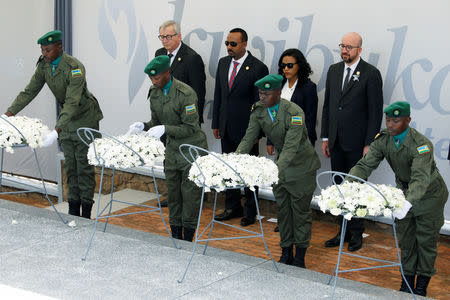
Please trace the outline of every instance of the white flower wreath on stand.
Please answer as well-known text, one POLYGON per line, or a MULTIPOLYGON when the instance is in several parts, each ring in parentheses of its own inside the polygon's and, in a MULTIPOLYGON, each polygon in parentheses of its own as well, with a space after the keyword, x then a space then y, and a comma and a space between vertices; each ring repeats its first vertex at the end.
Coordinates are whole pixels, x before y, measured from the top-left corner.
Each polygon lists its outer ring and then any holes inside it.
POLYGON ((23 116, 2 117, 3 120, 0 120, 0 147, 5 149, 8 153, 14 153, 13 146, 24 145, 26 142, 30 148, 35 148, 42 146, 43 140, 50 132, 49 128, 45 125, 44 125, 40 119, 30 118, 23 116))
MULTIPOLYGON (((106 137, 104 138, 96 138, 93 143, 90 144, 88 152, 88 160, 91 165, 97 165, 104 164, 105 167, 112 168, 119 168, 126 169, 141 166, 141 162, 139 156, 129 149, 111 138, 106 137), (96 150, 98 158, 102 161, 98 161, 95 154, 96 150), (94 143, 95 144, 95 152, 94 149, 94 143)), ((164 159, 165 148, 162 142, 158 139, 148 136, 144 133, 137 133, 137 134, 117 136, 114 138, 128 146, 141 156, 146 166, 153 166, 164 159)))
POLYGON ((372 184, 372 186, 366 183, 350 182, 347 181, 340 185, 332 185, 322 190, 320 195, 314 197, 317 201, 320 208, 323 212, 328 211, 335 216, 342 215, 348 220, 354 217, 378 216, 393 217, 400 219, 404 218, 412 205, 406 199, 402 190, 388 185, 378 184, 372 184), (372 187, 373 186, 382 193, 386 200, 372 187))
POLYGON ((198 157, 191 167, 188 178, 202 188, 204 183, 207 193, 212 188, 219 192, 223 191, 228 187, 244 186, 248 187, 254 192, 256 186, 270 186, 278 182, 278 168, 274 162, 264 157, 258 157, 246 154, 238 154, 234 153, 228 154, 221 154, 215 153, 198 157), (221 159, 229 165, 228 166, 217 158, 221 159), (241 178, 231 169, 232 168, 239 174, 241 178))

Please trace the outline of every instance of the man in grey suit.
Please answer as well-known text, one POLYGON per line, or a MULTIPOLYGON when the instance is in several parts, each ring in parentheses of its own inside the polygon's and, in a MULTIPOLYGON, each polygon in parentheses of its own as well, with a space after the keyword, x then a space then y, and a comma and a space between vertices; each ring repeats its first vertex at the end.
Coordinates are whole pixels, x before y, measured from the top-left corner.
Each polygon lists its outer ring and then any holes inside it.
MULTIPOLYGON (((322 128, 321 132, 322 142, 322 153, 327 158, 331 158, 331 170, 347 173, 367 152, 370 144, 380 129, 383 111, 382 77, 378 69, 364 61, 360 56, 362 49, 362 38, 358 33, 352 32, 344 35, 340 44, 342 61, 330 66, 327 75, 326 86, 322 116, 322 128)), ((325 242, 326 247, 338 246, 341 238, 349 242, 348 251, 356 251, 362 247, 362 234, 364 230, 363 219, 352 219, 348 224, 347 231, 344 238, 339 233, 333 238, 325 242)))
POLYGON ((200 124, 203 123, 203 114, 205 99, 205 83, 206 79, 205 72, 205 67, 201 56, 191 48, 181 41, 181 31, 180 24, 171 20, 163 23, 159 28, 159 38, 164 46, 156 51, 155 56, 166 55, 170 56, 170 72, 172 76, 193 88, 197 95, 198 101, 198 111, 200 124))
MULTIPOLYGON (((163 23, 159 28, 159 38, 164 46, 156 51, 155 56, 166 55, 170 56, 170 72, 173 77, 187 84, 196 92, 197 98, 197 104, 200 124, 204 122, 203 118, 203 114, 205 99, 205 83, 206 79, 205 72, 205 67, 200 55, 181 41, 181 29, 180 24, 172 20, 170 20, 163 23)), ((165 200, 160 202, 162 207, 167 207, 167 200, 165 200)), ((164 144, 166 138, 164 134, 161 138, 164 144)))
MULTIPOLYGON (((268 74, 268 69, 266 65, 255 57, 246 49, 248 37, 246 31, 240 28, 235 28, 230 31, 225 42, 227 48, 228 56, 223 57, 219 60, 216 77, 214 96, 212 127, 213 133, 216 139, 221 139, 222 152, 227 153, 234 152, 244 136, 249 123, 251 110, 254 103, 260 100, 258 90, 254 83, 268 74)), ((225 212, 217 215, 215 219, 221 221, 243 216, 240 189, 226 190, 225 212)), ((253 194, 249 189, 245 189, 246 198, 245 209, 245 216, 241 221, 241 226, 247 226, 255 223, 256 209, 253 194)), ((256 140, 254 146, 249 154, 257 156, 259 154, 258 147, 256 140)))

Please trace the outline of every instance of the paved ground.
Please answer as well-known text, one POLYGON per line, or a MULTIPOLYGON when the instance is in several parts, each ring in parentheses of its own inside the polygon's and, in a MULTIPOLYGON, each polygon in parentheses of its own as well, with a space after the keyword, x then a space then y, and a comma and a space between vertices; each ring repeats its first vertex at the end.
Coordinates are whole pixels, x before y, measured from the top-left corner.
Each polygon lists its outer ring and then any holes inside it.
MULTIPOLYGON (((275 272, 273 265, 264 259, 210 247, 206 255, 196 254, 184 283, 178 283, 190 254, 192 243, 179 242, 183 249, 175 249, 167 237, 117 226, 109 225, 106 233, 97 232, 92 248, 86 262, 81 261, 92 230, 93 221, 65 216, 68 220, 75 220, 77 225, 73 228, 63 224, 58 220, 53 212, 0 199, 0 295, 14 295, 10 298, 31 299, 51 297, 62 299, 237 299, 245 298, 280 299, 331 299, 331 287, 324 284, 328 276, 321 273, 282 265, 283 274, 275 272)), ((335 299, 411 299, 410 295, 379 287, 340 278, 336 292, 335 299)))

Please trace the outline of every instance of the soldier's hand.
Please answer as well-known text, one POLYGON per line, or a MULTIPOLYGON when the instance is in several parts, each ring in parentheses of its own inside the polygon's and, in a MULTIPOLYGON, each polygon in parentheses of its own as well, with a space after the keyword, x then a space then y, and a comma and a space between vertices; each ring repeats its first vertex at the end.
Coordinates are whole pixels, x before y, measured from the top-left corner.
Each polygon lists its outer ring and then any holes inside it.
POLYGON ((144 123, 142 122, 135 122, 129 126, 129 129, 126 135, 134 134, 140 132, 142 132, 144 128, 144 123))
POLYGON ((151 128, 147 131, 147 135, 153 137, 157 138, 159 139, 165 132, 165 126, 163 125, 158 125, 151 128))
POLYGON ((329 151, 328 141, 322 141, 322 147, 321 147, 323 155, 327 158, 331 157, 330 156, 330 149, 329 151))
POLYGON ((48 147, 52 145, 57 139, 58 138, 58 134, 56 130, 52 130, 44 139, 42 146, 43 147, 48 147))
POLYGON ((8 111, 4 114, 8 117, 14 116, 14 114, 9 111, 8 111))
POLYGON ((370 146, 365 146, 363 149, 363 156, 364 156, 368 153, 370 146))
POLYGON ((267 152, 269 155, 273 155, 275 154, 274 147, 273 145, 267 145, 267 152))
POLYGON ((220 133, 219 129, 213 129, 213 134, 216 139, 220 139, 221 137, 220 138, 220 133))

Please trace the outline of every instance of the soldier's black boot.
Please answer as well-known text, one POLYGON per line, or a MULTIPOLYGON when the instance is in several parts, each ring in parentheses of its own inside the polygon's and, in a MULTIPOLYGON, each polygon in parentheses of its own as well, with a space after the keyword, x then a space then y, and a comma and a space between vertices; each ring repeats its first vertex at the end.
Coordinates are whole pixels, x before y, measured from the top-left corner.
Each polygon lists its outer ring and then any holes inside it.
POLYGON ((415 295, 426 296, 426 291, 431 278, 431 277, 426 276, 422 275, 418 275, 417 277, 416 286, 414 290, 415 295))
POLYGON ((69 209, 68 213, 71 215, 78 216, 80 216, 80 207, 81 203, 79 202, 73 201, 69 201, 69 209))
POLYGON ((402 276, 402 281, 401 286, 399 291, 410 293, 410 290, 409 290, 407 285, 406 282, 408 283, 412 290, 414 290, 415 282, 415 275, 405 275, 406 281, 405 281, 402 276))
POLYGON ((292 265, 294 259, 293 254, 293 245, 292 245, 288 247, 282 247, 282 253, 280 258, 278 262, 281 263, 289 265, 292 265))
POLYGON ((195 232, 195 228, 184 228, 184 238, 182 238, 186 241, 192 242, 194 237, 195 232))
POLYGON ((183 239, 182 233, 182 229, 184 229, 180 226, 178 226, 170 225, 172 234, 172 237, 176 239, 181 239, 179 240, 183 239))
POLYGON ((306 268, 305 261, 305 256, 307 248, 303 248, 298 246, 296 246, 295 251, 295 257, 293 263, 294 267, 295 266, 303 268, 306 268))
POLYGON ((90 219, 91 218, 91 214, 93 203, 83 202, 81 206, 82 206, 82 215, 80 215, 84 218, 90 219))

